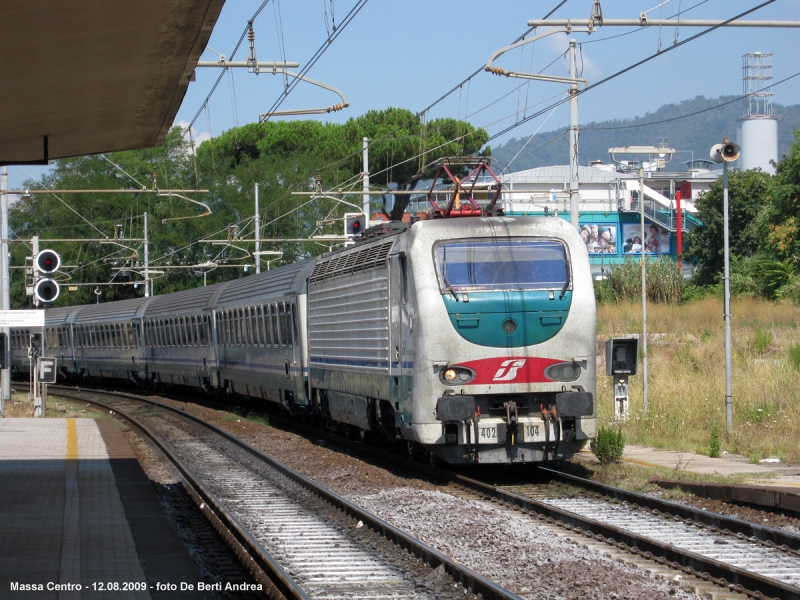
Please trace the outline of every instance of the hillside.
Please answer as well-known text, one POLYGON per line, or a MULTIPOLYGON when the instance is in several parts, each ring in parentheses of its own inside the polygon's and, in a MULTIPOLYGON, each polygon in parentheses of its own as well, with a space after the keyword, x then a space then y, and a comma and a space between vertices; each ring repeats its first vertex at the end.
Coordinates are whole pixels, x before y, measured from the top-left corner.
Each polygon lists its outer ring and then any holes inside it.
MULTIPOLYGON (((710 147, 725 137, 735 140, 737 136, 738 121, 744 113, 746 99, 719 106, 725 102, 733 100, 735 96, 724 96, 712 100, 699 96, 693 99, 663 106, 654 112, 637 118, 580 124, 579 163, 585 165, 592 160, 610 161, 607 148, 634 145, 659 145, 661 138, 665 138, 666 145, 682 152, 676 155, 671 166, 678 169, 680 163, 690 160, 692 156, 688 151, 693 151, 693 159, 707 159, 710 147), (649 125, 644 124, 680 117, 716 106, 719 108, 688 117, 666 122, 649 125)), ((493 157, 506 164, 513 160, 510 171, 518 171, 542 166, 568 164, 567 127, 535 135, 529 142, 527 137, 513 138, 503 145, 491 148, 493 157), (527 141, 525 147, 516 159, 513 158, 527 141)), ((778 119, 779 158, 787 152, 791 143, 793 130, 800 127, 800 104, 786 107, 774 104, 774 112, 778 119)))

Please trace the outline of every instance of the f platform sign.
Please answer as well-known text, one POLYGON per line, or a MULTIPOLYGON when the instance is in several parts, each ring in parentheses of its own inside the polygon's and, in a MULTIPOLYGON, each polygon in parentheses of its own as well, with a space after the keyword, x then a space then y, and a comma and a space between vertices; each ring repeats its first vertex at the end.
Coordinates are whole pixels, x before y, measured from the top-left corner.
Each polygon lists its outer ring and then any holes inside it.
POLYGON ((40 383, 52 384, 56 382, 56 366, 57 362, 56 358, 48 357, 39 357, 37 360, 38 378, 40 383))

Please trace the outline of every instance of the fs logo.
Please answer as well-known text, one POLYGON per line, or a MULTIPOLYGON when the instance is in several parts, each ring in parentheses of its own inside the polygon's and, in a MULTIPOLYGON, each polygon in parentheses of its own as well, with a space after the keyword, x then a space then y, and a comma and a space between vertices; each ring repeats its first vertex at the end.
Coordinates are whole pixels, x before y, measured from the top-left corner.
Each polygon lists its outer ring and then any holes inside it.
POLYGON ((516 378, 518 370, 524 366, 526 362, 526 359, 510 359, 502 362, 500 367, 494 376, 492 381, 511 381, 516 378))

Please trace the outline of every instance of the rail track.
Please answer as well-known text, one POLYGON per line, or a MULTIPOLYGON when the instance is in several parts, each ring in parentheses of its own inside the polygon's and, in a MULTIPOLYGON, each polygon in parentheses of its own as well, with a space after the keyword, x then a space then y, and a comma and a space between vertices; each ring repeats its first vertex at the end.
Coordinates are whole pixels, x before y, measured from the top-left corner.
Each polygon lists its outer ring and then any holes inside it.
MULTIPOLYGON (((514 511, 520 511, 560 529, 573 538, 598 541, 611 548, 619 555, 629 554, 633 563, 651 562, 658 569, 667 568, 703 583, 713 584, 719 592, 735 592, 755 598, 780 598, 800 600, 800 535, 595 482, 540 466, 539 471, 558 485, 579 489, 583 493, 542 494, 541 486, 529 485, 500 486, 445 470, 407 461, 394 454, 326 434, 327 439, 352 447, 450 484, 461 495, 467 493, 514 511)), ((292 421, 282 420, 288 427, 305 428, 292 421)), ((309 433, 320 437, 319 430, 307 428, 309 433)))
MULTIPOLYGON (((755 598, 784 598, 800 600, 800 535, 601 484, 545 468, 538 470, 563 489, 563 493, 542 493, 541 486, 529 485, 499 486, 445 470, 411 462, 394 454, 289 421, 271 417, 272 422, 281 421, 288 427, 303 430, 316 438, 322 437, 446 483, 453 493, 487 501, 513 512, 527 514, 541 523, 561 531, 561 535, 612 550, 618 557, 627 555, 634 564, 653 564, 653 570, 670 569, 689 579, 714 586, 718 593, 735 592, 755 598)), ((447 565, 447 558, 430 549, 412 549, 413 538, 397 531, 389 537, 432 566, 447 565)), ((507 592, 493 583, 487 591, 454 571, 455 565, 447 569, 453 578, 488 599, 507 592)), ((355 519, 359 508, 336 496, 335 505, 355 519)), ((158 403, 129 394, 114 394, 117 404, 123 400, 158 403)), ((222 463, 208 463, 208 479, 226 468, 222 463)), ((370 527, 381 532, 395 528, 377 519, 370 527)), ((243 450, 247 445, 220 431, 233 444, 243 450)), ((285 476, 290 483, 306 478, 293 472, 285 476)), ((251 494, 244 504, 264 496, 262 490, 251 494)), ((230 481, 236 483, 240 479, 229 471, 230 481)), ((58 394, 67 395, 75 390, 64 388, 58 394)), ((181 412, 181 418, 191 418, 199 425, 199 420, 181 412)), ((319 528, 316 533, 325 537, 330 533, 319 528)), ((193 452, 200 454, 208 451, 197 446, 193 452)), ((302 571, 293 570, 285 576, 297 574, 302 578, 302 571)), ((283 538, 304 537, 291 535, 288 528, 283 538)), ((282 557, 281 548, 273 548, 273 553, 282 557)), ((239 527, 247 531, 246 522, 239 527)))
POLYGON ((349 598, 474 598, 479 594, 486 600, 520 600, 517 596, 321 486, 226 432, 187 413, 141 396, 129 394, 49 386, 59 396, 92 403, 114 412, 153 441, 181 473, 201 506, 211 519, 223 525, 269 581, 264 582, 286 598, 349 598))

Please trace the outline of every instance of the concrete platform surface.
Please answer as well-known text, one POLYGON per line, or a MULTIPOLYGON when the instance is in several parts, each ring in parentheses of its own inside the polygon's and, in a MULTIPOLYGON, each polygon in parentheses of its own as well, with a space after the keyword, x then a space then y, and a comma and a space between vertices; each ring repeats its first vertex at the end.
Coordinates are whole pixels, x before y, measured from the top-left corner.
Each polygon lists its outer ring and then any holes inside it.
MULTIPOLYGON (((800 465, 791 465, 783 463, 751 463, 747 457, 731 454, 725 454, 719 458, 710 458, 709 456, 695 453, 656 449, 632 445, 625 445, 622 461, 647 467, 654 467, 699 474, 727 476, 744 476, 747 481, 768 485, 776 485, 800 487, 800 465)), ((581 453, 590 452, 587 446, 581 453)))
MULTIPOLYGON (((202 580, 194 562, 167 519, 155 493, 124 436, 111 419, 48 419, 17 418, 0 420, 0 598, 54 598, 69 600, 84 598, 120 598, 142 600, 165 598, 157 583, 197 582, 202 580)), ((202 598, 206 595, 186 593, 181 598, 202 598)))

